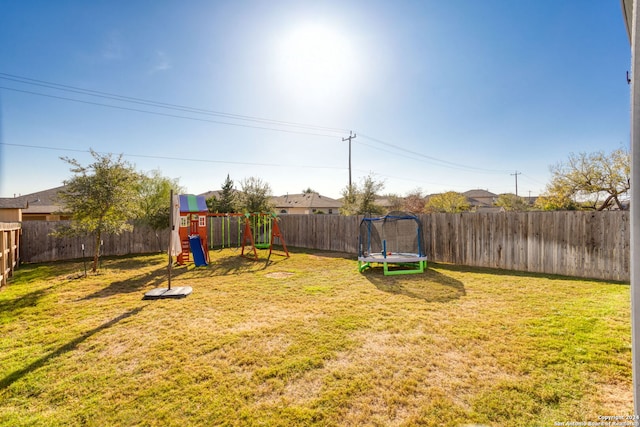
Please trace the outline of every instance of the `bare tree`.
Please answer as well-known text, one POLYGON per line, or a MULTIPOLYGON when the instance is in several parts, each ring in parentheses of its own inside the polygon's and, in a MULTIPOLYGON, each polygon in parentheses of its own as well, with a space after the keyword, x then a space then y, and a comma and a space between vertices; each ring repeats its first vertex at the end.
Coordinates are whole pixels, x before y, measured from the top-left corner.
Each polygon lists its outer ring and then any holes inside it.
POLYGON ((586 209, 599 210, 605 210, 613 208, 624 209, 623 201, 630 191, 630 153, 624 149, 617 149, 608 154, 602 152, 571 154, 566 162, 560 162, 550 168, 553 176, 543 196, 549 200, 556 200, 555 204, 564 207, 574 204, 586 209))

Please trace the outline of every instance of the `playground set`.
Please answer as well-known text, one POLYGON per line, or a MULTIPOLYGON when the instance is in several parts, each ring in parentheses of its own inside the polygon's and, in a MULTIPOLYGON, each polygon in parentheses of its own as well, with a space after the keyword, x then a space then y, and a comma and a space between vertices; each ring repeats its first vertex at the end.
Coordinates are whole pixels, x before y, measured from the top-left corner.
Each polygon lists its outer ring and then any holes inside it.
POLYGON ((177 256, 177 263, 183 265, 191 261, 197 266, 206 266, 209 261, 208 249, 231 247, 241 248, 241 256, 259 260, 258 249, 269 249, 268 259, 270 258, 277 240, 283 248, 285 256, 290 257, 275 214, 269 213, 227 213, 221 214, 209 213, 204 196, 184 195, 179 195, 179 230, 180 252, 177 256))
POLYGON ((184 195, 179 195, 180 216, 179 231, 179 236, 181 247, 181 251, 177 257, 178 264, 183 265, 191 260, 191 255, 193 261, 196 266, 206 266, 209 261, 208 251, 204 249, 207 247, 207 216, 208 210, 204 196, 184 195))
POLYGON ((235 213, 213 214, 209 213, 209 235, 210 249, 223 248, 241 248, 241 255, 258 260, 258 249, 269 249, 268 259, 273 252, 276 239, 283 249, 285 257, 290 257, 279 225, 277 215, 270 213, 235 213))
MULTIPOLYGON (((275 213, 233 213, 217 214, 209 213, 204 196, 184 195, 174 195, 171 191, 171 227, 169 247, 168 288, 157 288, 145 293, 144 299, 183 298, 193 292, 190 286, 171 288, 173 257, 175 256, 178 264, 183 265, 192 260, 196 266, 207 266, 209 261, 209 249, 215 249, 216 245, 221 248, 230 247, 241 248, 240 255, 259 260, 257 249, 269 249, 267 264, 273 251, 276 240, 282 245, 284 256, 290 257, 275 213)), ((383 264, 384 275, 414 274, 424 272, 427 265, 421 222, 415 215, 401 212, 393 212, 381 217, 364 217, 359 225, 358 248, 358 268, 361 273, 376 264, 383 264)))
POLYGON ((372 267, 374 263, 383 264, 384 275, 414 274, 424 272, 427 264, 427 260, 423 238, 421 221, 414 215, 402 212, 393 212, 381 217, 366 217, 362 219, 359 229, 358 251, 358 266, 360 273, 372 267), (390 269, 390 265, 397 268, 390 269))
POLYGON ((186 195, 174 195, 171 190, 170 227, 171 227, 168 253, 168 288, 156 288, 145 293, 143 299, 183 298, 191 294, 192 290, 191 286, 171 287, 172 268, 174 255, 178 264, 184 265, 192 260, 196 267, 209 265, 209 249, 214 249, 214 217, 221 217, 219 232, 221 247, 232 247, 231 226, 232 217, 236 219, 237 231, 237 247, 241 247, 241 255, 245 257, 245 250, 248 246, 247 257, 259 260, 257 249, 269 249, 268 262, 274 249, 274 243, 277 238, 283 248, 286 257, 290 257, 278 224, 278 219, 275 214, 267 213, 254 213, 240 214, 236 213, 220 214, 209 214, 204 196, 186 195), (210 230, 211 241, 208 240, 208 230, 210 230))

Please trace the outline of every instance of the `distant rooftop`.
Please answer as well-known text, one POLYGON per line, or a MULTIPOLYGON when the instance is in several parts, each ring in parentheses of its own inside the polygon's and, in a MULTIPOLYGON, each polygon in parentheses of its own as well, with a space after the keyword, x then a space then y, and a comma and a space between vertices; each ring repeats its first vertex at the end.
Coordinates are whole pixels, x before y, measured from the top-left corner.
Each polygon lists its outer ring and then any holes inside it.
POLYGON ((342 202, 316 193, 302 193, 300 194, 289 194, 282 196, 273 197, 272 201, 276 207, 281 208, 291 207, 316 208, 333 208, 342 206, 342 202))

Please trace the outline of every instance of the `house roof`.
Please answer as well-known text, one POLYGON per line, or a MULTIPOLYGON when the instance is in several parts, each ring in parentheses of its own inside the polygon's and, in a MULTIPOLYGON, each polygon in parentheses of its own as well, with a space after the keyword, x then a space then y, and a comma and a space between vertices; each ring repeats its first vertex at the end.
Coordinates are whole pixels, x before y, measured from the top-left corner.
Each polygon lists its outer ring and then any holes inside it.
POLYGON ((475 198, 473 199, 484 198, 494 198, 498 196, 497 194, 490 192, 486 190, 478 189, 473 189, 462 193, 462 194, 469 198, 475 198))
POLYGON ((23 214, 38 214, 58 212, 61 210, 61 205, 56 201, 57 195, 66 186, 57 187, 12 198, 0 198, 0 208, 18 208, 22 209, 23 214))
POLYGON ((396 202, 392 200, 388 197, 376 197, 374 201, 374 204, 387 208, 394 207, 396 202))
POLYGON ((0 209, 25 209, 27 206, 26 200, 21 197, 15 197, 13 198, 0 198, 0 209))
POLYGON ((303 193, 301 194, 289 194, 282 196, 273 197, 272 202, 276 208, 323 208, 339 208, 342 206, 342 202, 316 193, 303 193))
MULTIPOLYGON (((222 194, 222 190, 211 190, 204 193, 199 194, 198 196, 201 196, 205 198, 205 200, 214 197, 219 200, 221 198, 222 194)), ((238 194, 239 192, 238 190, 234 189, 231 191, 235 194, 238 194)))
POLYGON ((207 192, 199 194, 199 196, 201 196, 205 198, 205 200, 208 199, 212 198, 210 197, 215 197, 217 200, 220 196, 221 191, 207 191, 207 192))
POLYGON ((472 206, 481 207, 492 207, 494 200, 499 196, 486 190, 478 189, 474 189, 466 192, 462 193, 468 199, 472 206))
POLYGON ((57 187, 21 196, 26 200, 28 207, 23 210, 23 214, 38 214, 58 212, 62 210, 62 205, 57 200, 58 193, 63 190, 66 186, 57 187))
POLYGON ((622 0, 621 2, 624 21, 629 41, 631 41, 632 32, 633 24, 633 0, 622 0))

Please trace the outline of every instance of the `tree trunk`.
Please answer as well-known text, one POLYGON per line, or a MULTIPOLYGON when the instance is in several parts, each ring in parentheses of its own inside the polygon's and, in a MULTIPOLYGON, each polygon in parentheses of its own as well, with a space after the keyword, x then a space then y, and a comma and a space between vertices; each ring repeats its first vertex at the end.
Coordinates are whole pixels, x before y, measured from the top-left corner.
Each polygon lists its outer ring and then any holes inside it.
POLYGON ((595 210, 600 211, 602 211, 608 208, 611 203, 611 201, 614 196, 610 195, 606 198, 606 200, 601 204, 602 205, 595 210))
POLYGON ((94 249, 94 254, 92 266, 92 272, 95 273, 97 272, 98 261, 99 259, 101 247, 100 243, 101 241, 101 232, 98 231, 95 236, 94 249))

